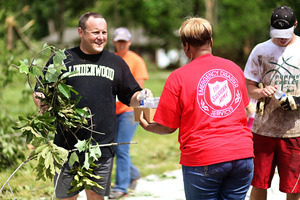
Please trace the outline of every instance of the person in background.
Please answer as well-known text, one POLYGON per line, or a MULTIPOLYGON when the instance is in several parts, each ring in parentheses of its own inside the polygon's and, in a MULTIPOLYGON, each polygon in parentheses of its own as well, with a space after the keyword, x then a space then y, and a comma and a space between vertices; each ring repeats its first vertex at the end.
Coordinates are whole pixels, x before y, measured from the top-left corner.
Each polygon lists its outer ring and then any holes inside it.
MULTIPOLYGON (((139 96, 142 89, 132 75, 128 66, 124 60, 112 53, 104 49, 107 42, 107 24, 105 18, 98 13, 89 12, 82 15, 79 20, 78 29, 78 33, 81 39, 80 46, 64 51, 67 57, 64 61, 66 67, 69 72, 78 71, 77 75, 66 78, 66 84, 72 86, 79 94, 82 97, 77 105, 78 108, 88 107, 93 115, 93 130, 96 131, 92 136, 96 144, 107 144, 115 142, 116 136, 116 96, 123 103, 129 106, 139 106, 139 96), (105 133, 104 135, 96 133, 98 132, 105 133)), ((113 166, 114 147, 109 146, 105 147, 101 147, 101 157, 94 163, 99 167, 93 168, 93 173, 101 177, 100 179, 92 180, 96 182, 105 189, 94 187, 85 191, 88 200, 103 200, 105 196, 109 195, 111 183, 111 174, 113 166)), ((76 200, 80 191, 72 192, 67 192, 72 189, 71 183, 74 179, 74 173, 70 172, 72 167, 68 161, 64 166, 58 180, 55 192, 56 198, 67 200, 76 200)), ((78 140, 84 140, 90 138, 91 132, 85 129, 81 129, 76 132, 76 137, 70 132, 64 131, 64 127, 58 127, 54 140, 55 144, 68 150, 72 150, 78 140)), ((42 106, 40 99, 44 95, 37 91, 33 96, 36 105, 40 110, 42 106)), ((144 89, 147 95, 152 96, 151 90, 144 89)), ((70 98, 76 99, 76 94, 70 98)), ((52 63, 51 58, 48 64, 52 63)), ((54 182, 56 184, 57 175, 54 182)))
POLYGON ((172 133, 179 127, 179 139, 181 154, 180 163, 182 167, 185 195, 187 200, 206 199, 229 199, 240 200, 245 198, 253 176, 253 147, 252 134, 247 125, 246 107, 249 103, 244 74, 240 67, 231 61, 212 55, 212 28, 210 22, 200 17, 193 17, 184 21, 180 28, 179 32, 184 51, 190 62, 171 73, 166 81, 154 118, 155 123, 148 123, 141 112, 140 119, 140 124, 145 130, 162 135, 172 133))
POLYGON ((280 179, 279 190, 287 194, 287 200, 300 200, 300 109, 298 109, 300 102, 300 84, 299 80, 300 74, 300 38, 293 33, 298 23, 294 12, 289 6, 281 6, 274 9, 271 15, 270 26, 270 39, 255 46, 250 55, 246 64, 244 72, 250 98, 258 100, 258 104, 261 111, 255 117, 252 128, 254 143, 254 152, 255 156, 254 163, 254 174, 250 199, 253 200, 267 200, 267 189, 270 188, 276 166, 278 171, 280 179), (285 96, 276 98, 274 95, 281 91, 284 92, 285 96))
MULTIPOLYGON (((136 167, 132 164, 130 156, 130 144, 120 145, 116 147, 116 183, 114 187, 109 196, 109 199, 118 199, 128 195, 128 189, 135 189, 136 184, 139 177, 140 177, 140 173, 136 167)), ((121 57, 128 65, 133 76, 142 89, 144 86, 144 82, 149 78, 145 62, 139 55, 130 50, 132 36, 128 29, 122 27, 115 30, 113 36, 113 41, 115 48, 116 52, 115 54, 121 57)), ((119 101, 116 102, 117 126, 117 143, 123 143, 130 142, 134 136, 138 123, 139 122, 135 122, 133 108, 126 105, 119 101)))

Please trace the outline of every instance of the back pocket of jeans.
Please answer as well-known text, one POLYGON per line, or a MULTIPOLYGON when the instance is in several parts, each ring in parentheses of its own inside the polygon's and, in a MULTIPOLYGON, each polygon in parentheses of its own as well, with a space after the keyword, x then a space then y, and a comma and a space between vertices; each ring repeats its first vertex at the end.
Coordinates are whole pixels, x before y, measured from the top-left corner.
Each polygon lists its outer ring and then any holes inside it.
POLYGON ((214 174, 219 172, 219 164, 212 164, 214 165, 205 166, 195 167, 195 172, 205 175, 209 175, 214 174))

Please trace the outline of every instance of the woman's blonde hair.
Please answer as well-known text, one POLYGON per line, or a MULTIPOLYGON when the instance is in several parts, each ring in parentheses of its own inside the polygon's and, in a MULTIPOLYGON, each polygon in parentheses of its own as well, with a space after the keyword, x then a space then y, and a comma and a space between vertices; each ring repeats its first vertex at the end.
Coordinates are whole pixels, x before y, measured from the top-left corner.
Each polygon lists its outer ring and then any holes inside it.
POLYGON ((207 44, 211 42, 212 36, 212 27, 209 21, 203 18, 197 17, 191 17, 184 21, 181 26, 179 30, 179 35, 180 33, 181 40, 184 46, 188 44, 192 46, 202 46, 207 44))

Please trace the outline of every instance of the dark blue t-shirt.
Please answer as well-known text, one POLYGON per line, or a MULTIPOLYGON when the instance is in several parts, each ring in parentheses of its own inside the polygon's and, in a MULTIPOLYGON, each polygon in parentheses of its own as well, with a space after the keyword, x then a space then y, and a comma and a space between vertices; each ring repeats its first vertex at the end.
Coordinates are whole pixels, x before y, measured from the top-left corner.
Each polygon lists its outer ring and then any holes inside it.
MULTIPOLYGON (((71 77, 67 78, 66 84, 71 85, 79 94, 82 97, 77 106, 80 108, 87 107, 91 110, 92 118, 92 129, 105 134, 92 133, 89 130, 81 129, 75 133, 79 140, 89 139, 91 135, 100 144, 105 144, 115 142, 116 134, 116 95, 123 104, 129 105, 132 95, 136 92, 142 90, 132 75, 128 66, 122 58, 104 49, 101 53, 94 55, 87 55, 82 52, 79 47, 76 47, 65 51, 67 58, 64 62, 68 71, 77 71, 80 72, 71 77)), ((77 141, 72 133, 65 131, 63 127, 58 127, 58 134, 55 135, 54 143, 69 150, 73 148, 77 141)), ((112 157, 114 154, 114 147, 101 147, 102 155, 104 157, 112 157)), ((75 93, 71 98, 76 99, 75 93)))

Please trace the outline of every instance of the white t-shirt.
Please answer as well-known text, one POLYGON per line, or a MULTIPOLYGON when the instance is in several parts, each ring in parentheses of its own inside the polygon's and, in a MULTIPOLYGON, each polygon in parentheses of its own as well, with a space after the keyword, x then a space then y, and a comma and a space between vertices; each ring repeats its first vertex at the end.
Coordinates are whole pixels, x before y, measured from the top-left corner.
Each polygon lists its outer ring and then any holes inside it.
MULTIPOLYGON (((280 47, 274 44, 271 39, 257 45, 252 51, 248 59, 244 72, 246 79, 261 83, 265 86, 269 85, 276 86, 287 95, 300 96, 300 82, 299 84, 300 76, 300 40, 298 35, 294 43, 285 47, 280 47)), ((281 108, 278 100, 273 97, 270 98, 266 98, 266 104, 263 116, 256 115, 253 125, 252 131, 257 134, 273 137, 300 137, 300 109, 293 111, 286 111, 281 108)))

